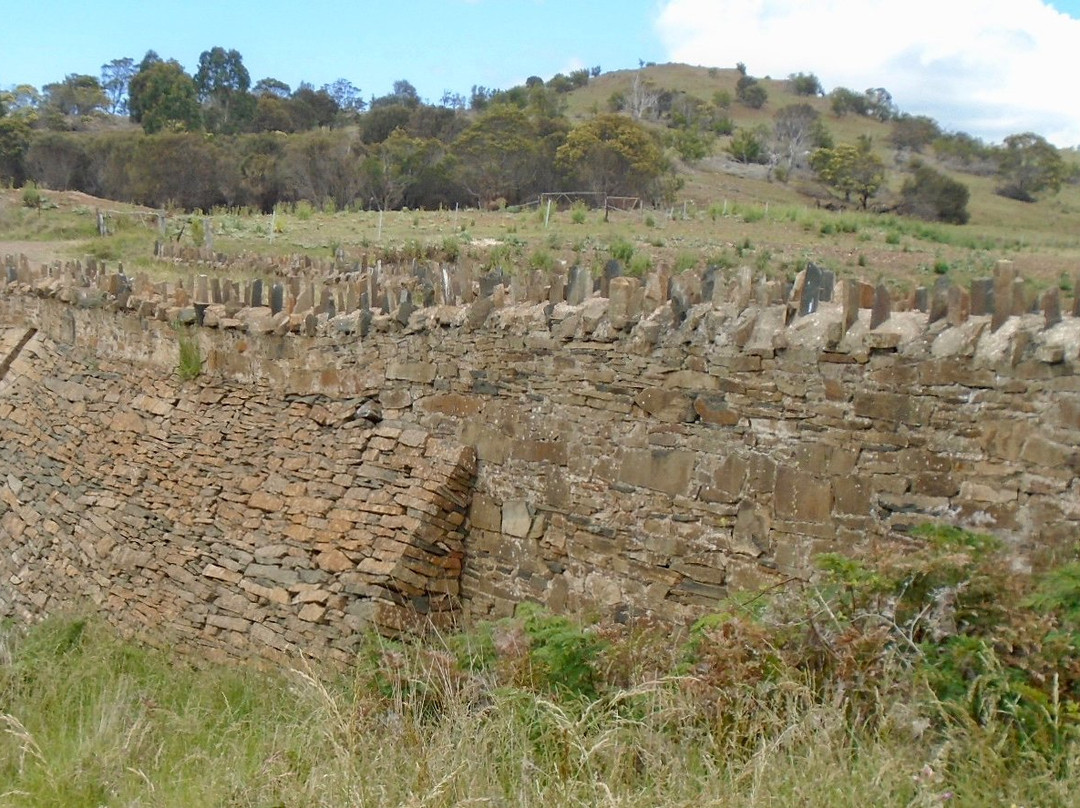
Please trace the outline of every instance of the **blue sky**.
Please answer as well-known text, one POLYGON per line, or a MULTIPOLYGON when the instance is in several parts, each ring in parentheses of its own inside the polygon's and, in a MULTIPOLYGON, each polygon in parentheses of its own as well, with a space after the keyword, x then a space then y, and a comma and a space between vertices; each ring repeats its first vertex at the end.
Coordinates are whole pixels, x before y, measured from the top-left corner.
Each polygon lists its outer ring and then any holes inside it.
POLYGON ((217 45, 240 50, 253 81, 273 76, 295 87, 303 80, 318 86, 346 77, 368 98, 387 93, 396 79, 408 79, 424 98, 437 103, 446 89, 467 95, 472 85, 506 89, 534 74, 546 79, 558 72, 599 65, 604 71, 637 67, 639 60, 728 67, 743 61, 754 75, 780 77, 796 71, 816 72, 827 88, 886 86, 904 111, 930 114, 948 129, 961 130, 995 141, 1012 132, 1034 130, 1065 146, 1080 145, 1080 102, 1072 88, 1080 70, 1080 0, 649 0, 412 0, 398 3, 255 0, 191 0, 175 5, 119 0, 96 4, 80 0, 6 0, 0 42, 0 89, 27 82, 38 87, 73 73, 99 74, 102 63, 127 55, 138 61, 149 48, 194 70, 201 52, 217 45))

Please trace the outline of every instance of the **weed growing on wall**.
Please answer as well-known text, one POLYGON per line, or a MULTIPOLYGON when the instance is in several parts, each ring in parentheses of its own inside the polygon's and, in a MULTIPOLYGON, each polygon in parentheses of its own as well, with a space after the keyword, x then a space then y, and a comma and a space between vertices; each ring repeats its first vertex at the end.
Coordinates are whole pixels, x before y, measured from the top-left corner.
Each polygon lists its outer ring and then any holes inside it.
POLYGON ((202 371, 202 359, 201 352, 196 338, 192 331, 183 325, 177 324, 174 328, 177 334, 177 338, 179 353, 177 369, 178 374, 182 380, 189 381, 198 377, 202 371))

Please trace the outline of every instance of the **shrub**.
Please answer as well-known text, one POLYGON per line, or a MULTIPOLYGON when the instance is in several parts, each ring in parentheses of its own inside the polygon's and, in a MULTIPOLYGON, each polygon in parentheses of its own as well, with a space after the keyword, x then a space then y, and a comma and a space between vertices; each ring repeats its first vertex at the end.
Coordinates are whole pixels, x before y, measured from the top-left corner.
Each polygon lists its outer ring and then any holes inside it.
POLYGON ((762 164, 768 162, 765 133, 757 128, 751 129, 743 128, 738 130, 726 148, 733 158, 739 162, 747 164, 757 163, 762 164))
POLYGON ((44 197, 41 193, 36 184, 31 182, 26 184, 23 190, 22 197, 22 204, 26 207, 36 209, 41 209, 45 201, 44 197))
POLYGON ((553 614, 533 603, 525 602, 517 606, 516 615, 528 640, 529 675, 533 685, 539 689, 566 695, 595 698, 600 679, 593 665, 603 646, 601 639, 567 617, 553 614))
POLYGON ((939 221, 957 224, 966 224, 970 218, 967 206, 970 194, 966 185, 943 174, 923 163, 916 163, 912 175, 905 179, 901 189, 901 212, 931 221, 939 221))
POLYGON ((190 228, 193 243, 197 246, 203 246, 205 243, 205 230, 202 217, 197 214, 195 217, 190 220, 190 228))
POLYGON ((644 253, 636 253, 629 262, 628 269, 628 274, 637 277, 641 277, 652 269, 653 263, 651 256, 644 253))
POLYGON ((766 213, 764 207, 758 206, 748 206, 739 211, 741 217, 744 223, 755 223, 764 220, 766 213))
POLYGON ((585 203, 579 200, 571 204, 571 221, 575 224, 584 224, 587 217, 587 207, 585 203))
POLYGON ((686 128, 675 131, 672 135, 672 145, 684 161, 692 162, 704 159, 712 153, 712 138, 698 128, 686 128))
POLYGON ((538 270, 549 271, 554 268, 555 260, 551 253, 545 248, 538 248, 531 253, 528 260, 528 264, 531 269, 538 270))
POLYGON ((688 252, 679 252, 676 257, 674 267, 675 273, 681 273, 696 267, 699 261, 699 257, 696 253, 688 252))
POLYGON ((615 238, 610 245, 610 253, 613 258, 627 264, 629 263, 634 254, 634 248, 632 244, 626 240, 621 238, 615 238))
POLYGON ((823 89, 818 78, 812 73, 807 74, 800 72, 791 74, 788 77, 789 86, 794 94, 801 96, 817 96, 823 94, 823 89))
POLYGON ((736 96, 742 104, 752 109, 760 109, 767 101, 768 93, 756 78, 744 74, 739 78, 736 88, 736 96))
POLYGON ((714 134, 726 136, 733 134, 735 130, 735 125, 733 120, 727 115, 721 115, 714 120, 711 127, 714 134))
POLYGON ((1045 190, 1057 193, 1067 172, 1065 162, 1055 147, 1039 135, 1030 132, 1006 137, 999 156, 999 177, 1003 183, 994 191, 1005 197, 1020 201, 1031 202, 1035 200, 1035 194, 1045 190))
POLYGON ((455 238, 451 236, 446 236, 442 242, 442 249, 447 261, 451 263, 456 263, 461 254, 461 243, 455 238))

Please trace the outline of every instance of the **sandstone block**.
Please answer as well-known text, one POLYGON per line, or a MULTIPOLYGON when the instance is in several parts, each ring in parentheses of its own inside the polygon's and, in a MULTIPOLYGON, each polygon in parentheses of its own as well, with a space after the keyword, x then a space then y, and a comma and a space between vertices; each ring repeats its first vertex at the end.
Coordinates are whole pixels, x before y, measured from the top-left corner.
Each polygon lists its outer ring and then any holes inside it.
POLYGON ((669 389, 677 389, 695 391, 709 391, 718 390, 720 382, 719 378, 708 373, 694 370, 680 370, 665 375, 663 386, 669 389))
POLYGON ((333 573, 341 572, 353 569, 356 565, 345 554, 338 550, 331 550, 320 553, 316 556, 315 560, 320 569, 333 573))
POLYGON ((694 399, 693 408, 703 422, 720 426, 736 426, 740 419, 738 412, 730 408, 722 396, 716 395, 699 395, 694 399))
POLYGON ((856 416, 896 423, 922 425, 928 417, 928 406, 913 396, 880 392, 867 392, 855 394, 854 407, 856 416))
POLYGON ((711 484, 703 487, 700 494, 701 499, 711 502, 736 502, 741 497, 748 472, 748 464, 746 460, 736 455, 729 455, 721 463, 712 474, 711 484))
POLYGON ((387 365, 386 379, 406 381, 425 384, 431 384, 436 377, 437 368, 432 362, 392 362, 387 365))
POLYGON ((1080 431, 1080 396, 1060 396, 1052 412, 1052 418, 1054 423, 1062 428, 1080 431))
POLYGON ((815 522, 824 522, 829 520, 833 503, 833 493, 830 481, 811 474, 801 472, 788 466, 780 466, 777 472, 774 494, 774 508, 778 516, 796 521, 815 522))
POLYGON ((251 563, 244 570, 244 577, 269 580, 287 587, 294 586, 300 581, 299 573, 295 570, 273 565, 251 563))
POLYGON ((670 449, 655 449, 651 450, 632 450, 623 453, 618 475, 619 481, 628 484, 648 488, 672 495, 686 492, 693 469, 697 459, 697 454, 691 451, 670 449))
POLYGON ((833 485, 836 513, 844 515, 866 516, 870 514, 872 485, 860 478, 849 476, 843 476, 835 479, 833 485))
POLYGON ((204 569, 202 574, 206 577, 230 583, 238 583, 243 577, 241 573, 226 569, 214 564, 208 564, 204 569))
POLYGON ((138 434, 145 434, 146 428, 142 418, 136 413, 129 410, 125 410, 118 413, 113 417, 110 423, 110 429, 116 432, 128 432, 138 434))
POLYGON ((320 622, 326 613, 327 609, 323 606, 316 603, 307 603, 300 611, 298 615, 302 621, 315 623, 320 622))
POLYGON ((1050 440, 1039 434, 1034 434, 1025 442, 1020 454, 1020 459, 1038 466, 1050 468, 1060 468, 1064 466, 1077 466, 1078 449, 1063 445, 1050 440))
POLYGON ((226 630, 242 633, 246 633, 252 624, 249 620, 237 617, 233 617, 222 615, 212 614, 207 616, 206 621, 207 625, 226 630))
POLYGON ((438 395, 426 396, 416 401, 416 406, 423 412, 444 414, 460 418, 478 414, 483 409, 483 400, 475 396, 469 396, 453 393, 438 395))
POLYGON ((280 497, 265 491, 255 491, 249 498, 247 503, 249 507, 258 509, 267 512, 277 512, 281 510, 284 504, 284 500, 280 497))
POLYGON ((1002 503, 1013 502, 1017 499, 1018 493, 1016 489, 1005 488, 971 481, 964 481, 960 487, 960 494, 961 498, 978 502, 993 503, 1002 503))
POLYGON ((639 393, 635 398, 635 403, 649 414, 662 421, 673 423, 690 422, 696 419, 692 400, 686 395, 676 391, 659 388, 648 388, 639 393))
POLYGON ((483 494, 477 494, 473 496, 472 503, 469 509, 469 519, 474 527, 484 530, 493 530, 497 531, 502 529, 502 513, 498 502, 483 494))
POLYGON ((533 518, 531 510, 527 502, 523 500, 509 500, 502 505, 501 533, 518 538, 524 538, 529 535, 533 518))
POLYGON ((766 512, 748 500, 744 500, 739 507, 732 535, 731 548, 733 552, 743 555, 748 555, 756 558, 764 554, 769 545, 770 520, 766 512))

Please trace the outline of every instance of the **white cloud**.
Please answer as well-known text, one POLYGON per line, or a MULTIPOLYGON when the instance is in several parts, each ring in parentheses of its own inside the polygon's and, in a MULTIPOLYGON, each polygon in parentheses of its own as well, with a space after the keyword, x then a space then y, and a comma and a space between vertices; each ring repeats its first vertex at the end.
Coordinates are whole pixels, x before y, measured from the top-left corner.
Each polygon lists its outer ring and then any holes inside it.
POLYGON ((886 87, 902 111, 933 116, 945 129, 969 132, 993 142, 1020 131, 1036 131, 1060 146, 1080 146, 1080 105, 1073 85, 1080 73, 1080 21, 1058 12, 1040 0, 730 0, 662 0, 656 25, 671 61, 726 67, 743 61, 752 75, 782 78, 793 72, 814 72, 828 90, 841 85, 860 91, 869 87, 886 87))

